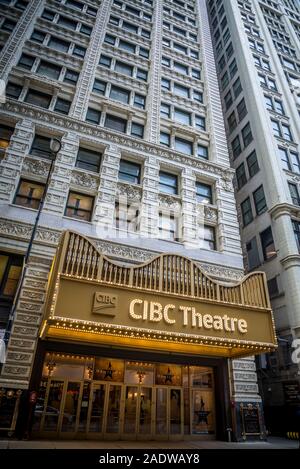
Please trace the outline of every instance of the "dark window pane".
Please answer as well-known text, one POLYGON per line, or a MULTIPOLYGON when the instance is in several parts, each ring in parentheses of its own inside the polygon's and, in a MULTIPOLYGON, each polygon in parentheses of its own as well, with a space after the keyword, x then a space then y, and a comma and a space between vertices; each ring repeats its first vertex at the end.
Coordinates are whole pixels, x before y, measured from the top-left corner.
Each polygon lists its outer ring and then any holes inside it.
POLYGON ((69 113, 70 105, 71 107, 71 102, 67 100, 61 98, 57 98, 56 103, 54 109, 54 111, 62 113, 67 115, 69 113))
POLYGON ((126 132, 127 120, 108 114, 106 116, 105 123, 105 127, 124 133, 126 132))
POLYGON ((271 227, 269 227, 261 233, 260 234, 262 247, 264 258, 264 260, 268 260, 276 256, 277 255, 273 238, 271 227))
POLYGON ((87 221, 91 220, 94 198, 89 196, 77 193, 71 192, 70 191, 65 212, 65 215, 70 217, 79 219, 87 221))
POLYGON ((52 96, 46 94, 41 92, 30 89, 29 89, 25 99, 25 102, 36 105, 43 108, 48 108, 50 104, 52 97, 52 96))
POLYGON ((119 179, 128 182, 135 184, 139 184, 140 183, 140 179, 141 167, 139 164, 124 160, 121 160, 120 163, 119 175, 119 179))
POLYGON ((35 155, 40 157, 49 158, 51 157, 51 153, 50 146, 51 139, 50 137, 46 137, 39 135, 37 135, 36 134, 31 147, 30 154, 35 155))
POLYGON ((35 182, 31 181, 21 180, 16 194, 14 203, 22 206, 35 209, 39 209, 40 202, 44 193, 45 187, 43 184, 39 184, 35 182))
POLYGON ((95 172, 99 172, 102 154, 91 150, 80 147, 78 151, 76 163, 76 166, 81 168, 84 169, 95 172))

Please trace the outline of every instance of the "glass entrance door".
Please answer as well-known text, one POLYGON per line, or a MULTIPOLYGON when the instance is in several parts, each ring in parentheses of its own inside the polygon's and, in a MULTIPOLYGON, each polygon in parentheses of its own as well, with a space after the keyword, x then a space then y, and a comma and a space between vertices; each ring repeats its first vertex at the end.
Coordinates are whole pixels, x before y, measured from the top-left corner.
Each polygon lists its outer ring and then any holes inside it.
POLYGON ((163 439, 178 439, 182 438, 184 429, 183 424, 183 410, 182 388, 176 387, 158 387, 156 390, 156 407, 155 430, 156 435, 163 439))
POLYGON ((150 437, 152 433, 152 402, 153 390, 151 387, 139 386, 125 386, 124 413, 124 420, 122 436, 125 439, 146 439, 150 437))

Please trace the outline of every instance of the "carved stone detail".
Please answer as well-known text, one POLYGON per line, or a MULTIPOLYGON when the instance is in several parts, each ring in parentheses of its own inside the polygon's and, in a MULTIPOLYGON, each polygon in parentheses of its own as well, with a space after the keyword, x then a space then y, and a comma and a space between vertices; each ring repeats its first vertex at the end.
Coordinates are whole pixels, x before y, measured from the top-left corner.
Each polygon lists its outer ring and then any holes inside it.
POLYGON ((181 203, 179 198, 175 196, 163 194, 159 194, 159 198, 158 196, 159 201, 159 205, 164 208, 168 208, 168 209, 177 211, 181 209, 181 203))
POLYGON ((50 162, 46 161, 43 161, 28 157, 27 156, 24 160, 22 168, 22 172, 25 173, 31 174, 44 177, 46 178, 48 174, 48 172, 50 168, 50 162))
POLYGON ((97 189, 99 185, 99 177, 82 172, 73 170, 71 180, 71 184, 72 184, 84 187, 84 188, 88 188, 92 190, 97 190, 97 189))
POLYGON ((121 198, 126 197, 129 201, 136 202, 140 202, 142 197, 142 188, 140 187, 129 184, 118 182, 117 189, 117 197, 121 198))

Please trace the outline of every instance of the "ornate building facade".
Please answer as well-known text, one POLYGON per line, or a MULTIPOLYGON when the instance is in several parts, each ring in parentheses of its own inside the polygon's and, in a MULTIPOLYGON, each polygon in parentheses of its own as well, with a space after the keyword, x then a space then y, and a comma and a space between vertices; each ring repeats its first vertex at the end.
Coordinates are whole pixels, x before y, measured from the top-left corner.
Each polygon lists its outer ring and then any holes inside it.
POLYGON ((264 400, 268 426, 271 431, 284 433, 292 426, 296 407, 300 402, 300 382, 299 363, 292 362, 293 346, 300 336, 300 292, 299 288, 300 270, 299 238, 300 217, 299 178, 300 170, 299 148, 300 76, 300 50, 299 46, 300 18, 300 6, 298 0, 253 1, 207 2, 214 46, 231 160, 236 173, 236 195, 240 220, 243 254, 248 272, 258 269, 266 272, 268 284, 278 337, 278 351, 259 359, 259 381, 264 400))
MULTIPOLYGON (((1 159, 0 170, 1 226, 1 324, 8 343, 0 378, 4 403, 33 391, 37 392, 33 430, 39 435, 66 437, 137 438, 182 438, 186 436, 226 438, 231 431, 236 439, 265 435, 253 353, 272 350, 275 344, 271 312, 263 274, 255 274, 245 279, 233 185, 234 171, 230 166, 206 1, 101 0, 81 2, 76 0, 3 1, 0 28, 0 65, 5 91, 1 97, 1 159), (15 293, 34 226, 36 230, 20 291, 15 293), (108 307, 122 314, 128 302, 129 317, 115 320, 108 307), (194 309, 197 302, 203 300, 207 308, 204 317, 194 309), (51 149, 52 139, 60 140, 60 149, 56 156, 51 149), (184 322, 178 331, 174 324, 182 313, 184 322), (255 325, 256 314, 259 321, 266 321, 260 332, 255 325), (193 330, 201 324, 206 330, 206 336, 193 330), (80 312, 81 299, 90 301, 80 312), (43 203, 37 227, 35 218, 43 203), (191 331, 186 314, 192 314, 191 331), (140 325, 134 321, 141 319, 150 323, 140 325), (130 302, 123 291, 132 292, 130 302), (170 312, 179 307, 176 318, 170 312), (155 323, 164 321, 161 331, 155 323), (230 324, 226 307, 233 316, 230 324), (186 306, 188 299, 196 302, 186 306)), ((1 428, 14 428, 17 417, 15 413, 1 428)))

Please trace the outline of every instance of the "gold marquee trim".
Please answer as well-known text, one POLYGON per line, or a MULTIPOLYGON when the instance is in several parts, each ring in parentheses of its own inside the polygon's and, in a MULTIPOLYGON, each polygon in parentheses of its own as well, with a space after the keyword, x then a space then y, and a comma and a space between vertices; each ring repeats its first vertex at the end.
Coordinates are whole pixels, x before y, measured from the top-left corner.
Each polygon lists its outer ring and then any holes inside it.
POLYGON ((174 254, 161 254, 149 261, 136 266, 123 266, 109 259, 99 251, 92 241, 78 233, 66 231, 62 236, 53 266, 54 275, 60 274, 79 279, 83 279, 132 288, 206 300, 234 305, 250 306, 258 308, 271 309, 267 289, 265 272, 258 272, 250 273, 241 280, 230 286, 218 281, 214 280, 208 275, 193 261, 186 257, 174 254))
POLYGON ((212 279, 193 261, 183 256, 171 254, 161 254, 149 261, 136 266, 124 266, 103 255, 89 239, 75 232, 66 231, 62 235, 52 266, 48 284, 46 304, 46 316, 40 331, 40 337, 99 344, 107 344, 111 346, 140 347, 148 347, 156 349, 187 353, 226 356, 245 356, 250 354, 270 351, 276 349, 276 340, 274 322, 267 291, 265 272, 251 273, 232 286, 212 279), (217 337, 202 335, 163 331, 95 321, 67 317, 55 310, 61 282, 63 278, 80 282, 105 285, 133 291, 156 292, 163 295, 196 300, 233 307, 242 307, 248 310, 259 310, 270 313, 271 327, 270 341, 237 340, 233 338, 217 337))

